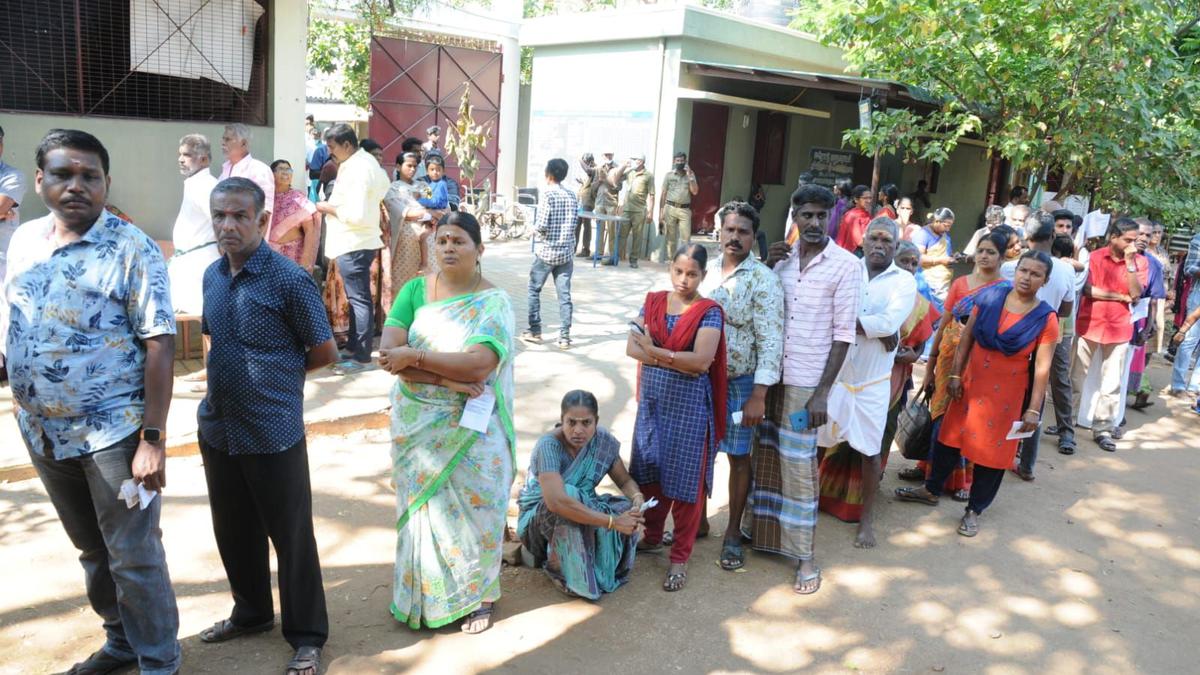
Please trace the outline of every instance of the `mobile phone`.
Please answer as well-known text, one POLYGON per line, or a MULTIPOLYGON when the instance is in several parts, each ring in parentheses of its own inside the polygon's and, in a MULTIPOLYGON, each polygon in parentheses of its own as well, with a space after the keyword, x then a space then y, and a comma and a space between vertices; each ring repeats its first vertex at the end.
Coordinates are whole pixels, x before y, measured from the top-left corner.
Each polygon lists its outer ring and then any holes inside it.
POLYGON ((801 410, 791 414, 789 418, 792 430, 796 432, 808 431, 809 427, 809 412, 805 409, 801 410))
POLYGON ((631 332, 636 333, 640 335, 645 335, 645 330, 639 324, 634 321, 630 321, 628 325, 631 332))

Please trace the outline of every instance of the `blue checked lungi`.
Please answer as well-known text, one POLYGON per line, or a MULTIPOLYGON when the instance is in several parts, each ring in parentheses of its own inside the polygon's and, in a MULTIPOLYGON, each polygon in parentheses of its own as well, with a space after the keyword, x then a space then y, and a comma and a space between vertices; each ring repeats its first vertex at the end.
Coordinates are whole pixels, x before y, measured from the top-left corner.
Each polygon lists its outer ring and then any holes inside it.
POLYGON ((732 416, 734 412, 741 411, 745 404, 752 394, 754 389, 754 374, 749 374, 727 379, 727 427, 725 436, 719 446, 719 450, 732 456, 745 456, 750 454, 755 428, 743 426, 739 423, 735 423, 732 416))
POLYGON ((793 432, 788 421, 791 414, 802 409, 814 392, 814 388, 780 385, 773 386, 768 394, 766 415, 759 428, 752 455, 752 487, 742 525, 743 533, 750 536, 753 549, 807 561, 813 557, 813 541, 817 515, 819 494, 816 429, 793 432))

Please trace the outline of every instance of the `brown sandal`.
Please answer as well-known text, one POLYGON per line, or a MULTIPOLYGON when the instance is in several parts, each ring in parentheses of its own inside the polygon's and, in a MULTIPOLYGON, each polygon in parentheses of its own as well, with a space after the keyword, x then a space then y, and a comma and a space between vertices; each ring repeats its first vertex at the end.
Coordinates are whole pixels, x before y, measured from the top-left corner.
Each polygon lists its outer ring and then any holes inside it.
POLYGON ((896 488, 894 494, 899 501, 903 501, 920 503, 935 507, 939 502, 939 498, 935 496, 927 496, 928 494, 922 485, 917 487, 908 487, 896 488))

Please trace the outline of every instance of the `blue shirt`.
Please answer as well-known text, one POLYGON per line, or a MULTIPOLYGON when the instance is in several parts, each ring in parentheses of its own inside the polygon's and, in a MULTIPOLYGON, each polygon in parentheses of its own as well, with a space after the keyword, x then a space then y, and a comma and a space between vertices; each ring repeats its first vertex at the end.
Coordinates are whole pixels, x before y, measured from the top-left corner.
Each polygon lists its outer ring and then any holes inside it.
POLYGON ((207 367, 208 383, 207 394, 197 412, 200 433, 208 444, 231 455, 279 453, 288 449, 304 438, 303 403, 307 351, 333 338, 322 300, 313 279, 291 260, 274 251, 265 242, 251 255, 237 276, 231 276, 227 257, 208 266, 203 279, 203 332, 212 337, 207 367))
POLYGON ((25 223, 12 235, 3 307, 8 365, 13 395, 20 407, 18 418, 20 429, 33 452, 60 460, 83 456, 112 446, 140 429, 144 410, 145 339, 175 333, 167 269, 158 245, 135 226, 105 211, 79 240, 57 247, 52 215, 25 223))
POLYGON ((1140 255, 1148 261, 1149 266, 1148 271, 1148 280, 1145 288, 1142 297, 1157 300, 1166 299, 1164 270, 1161 262, 1153 256, 1141 252, 1140 255))
POLYGON ((324 165, 329 159, 328 147, 322 142, 318 142, 316 146, 312 152, 311 156, 306 157, 306 161, 311 179, 313 173, 319 174, 324 165))
POLYGON ((533 250, 536 256, 549 265, 554 266, 564 264, 572 260, 576 243, 574 229, 578 214, 579 204, 575 194, 565 189, 558 183, 541 192, 535 218, 533 250))

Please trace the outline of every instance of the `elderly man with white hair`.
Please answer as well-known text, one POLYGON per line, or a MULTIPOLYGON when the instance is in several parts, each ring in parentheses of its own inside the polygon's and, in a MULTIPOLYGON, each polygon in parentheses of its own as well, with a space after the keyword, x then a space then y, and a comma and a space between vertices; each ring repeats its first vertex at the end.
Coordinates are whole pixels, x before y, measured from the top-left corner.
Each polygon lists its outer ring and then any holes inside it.
POLYGON ((246 124, 234 123, 225 126, 221 141, 221 147, 226 160, 223 164, 219 180, 235 177, 248 178, 262 189, 266 198, 266 209, 269 213, 274 202, 275 182, 274 174, 268 165, 252 157, 250 153, 250 143, 252 136, 250 129, 246 124))
MULTIPOLYGON (((836 453, 853 451, 861 462, 863 509, 854 545, 859 548, 874 548, 873 509, 882 469, 882 442, 890 402, 891 374, 899 341, 899 331, 911 312, 916 301, 917 289, 914 276, 894 264, 894 255, 900 238, 897 222, 881 215, 870 222, 863 240, 861 299, 859 304, 855 338, 828 398, 828 423, 818 431, 818 445, 827 448, 826 461, 836 453)), ((823 474, 821 480, 822 499, 831 486, 823 474)))

